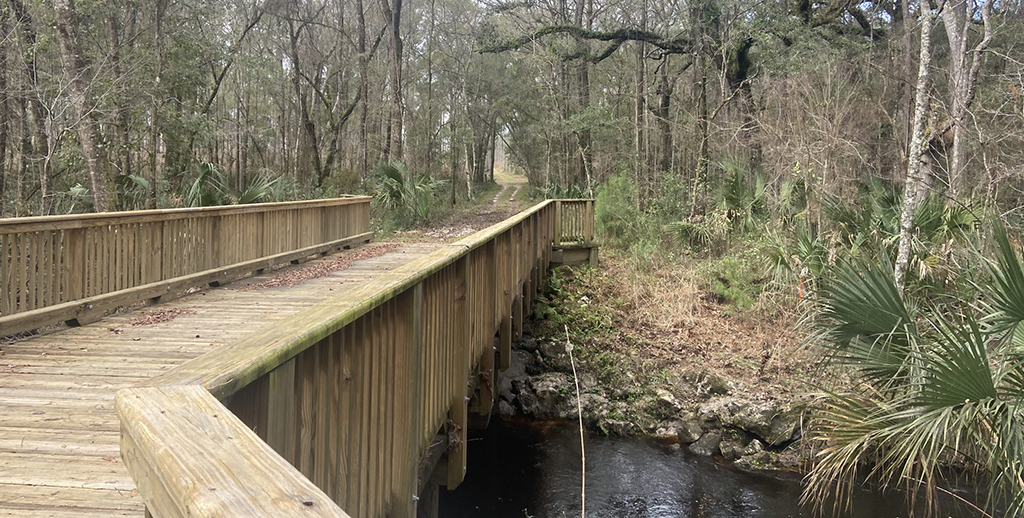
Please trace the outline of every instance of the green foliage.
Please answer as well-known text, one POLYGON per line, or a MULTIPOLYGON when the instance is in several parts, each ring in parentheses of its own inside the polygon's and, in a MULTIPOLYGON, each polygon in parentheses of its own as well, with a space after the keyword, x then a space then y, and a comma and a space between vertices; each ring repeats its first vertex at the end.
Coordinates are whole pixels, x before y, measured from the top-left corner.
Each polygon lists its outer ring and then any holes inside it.
POLYGON ((70 214, 80 212, 86 207, 91 208, 92 204, 92 196, 89 189, 77 183, 66 191, 55 193, 53 211, 56 214, 70 214))
POLYGON ((611 177, 600 189, 595 200, 595 223, 597 231, 609 243, 613 245, 626 248, 639 240, 647 239, 650 233, 649 220, 639 209, 636 202, 637 196, 635 184, 631 179, 625 176, 611 177))
POLYGON ((186 193, 185 200, 188 207, 201 207, 221 205, 223 197, 223 176, 213 163, 204 163, 199 166, 198 175, 189 187, 186 193))
POLYGON ((132 210, 141 209, 145 207, 149 193, 150 186, 150 182, 144 178, 136 175, 127 174, 122 174, 114 177, 114 183, 118 192, 119 210, 132 210))
POLYGON ((324 196, 329 197, 335 197, 346 194, 355 194, 361 191, 361 187, 362 179, 358 171, 345 167, 340 167, 325 179, 323 187, 322 187, 324 196))
POLYGON ((263 172, 247 178, 241 189, 235 189, 224 175, 214 164, 208 163, 199 164, 198 175, 192 182, 186 192, 185 199, 187 206, 196 207, 259 203, 271 201, 278 197, 277 187, 280 179, 271 177, 268 173, 263 172))
POLYGON ((901 485, 933 502, 943 483, 942 466, 955 461, 987 475, 989 492, 982 505, 992 510, 1005 506, 1005 514, 1012 517, 1024 511, 1024 488, 1019 483, 1024 473, 1024 360, 1016 339, 1024 314, 1024 265, 1002 229, 996 231, 997 259, 989 263, 992 282, 980 290, 989 295, 985 302, 975 306, 949 301, 949 297, 900 297, 888 262, 848 261, 841 264, 821 292, 817 322, 829 361, 852 368, 857 384, 850 393, 827 393, 811 424, 811 436, 825 445, 807 479, 804 501, 823 502, 838 489, 843 498, 863 474, 887 487, 901 485), (860 470, 868 462, 870 470, 860 470))
POLYGON ((722 161, 720 165, 726 174, 726 179, 719 187, 719 208, 724 211, 734 228, 746 232, 753 231, 767 214, 767 192, 766 179, 761 171, 750 171, 743 162, 737 159, 727 159, 722 161))
POLYGON ((754 306, 767 284, 764 277, 764 267, 760 257, 756 251, 750 250, 727 257, 708 263, 704 274, 710 287, 710 291, 740 311, 748 310, 754 306))
POLYGON ((374 168, 372 175, 375 192, 375 201, 388 211, 393 220, 404 226, 417 222, 429 220, 432 211, 435 207, 436 197, 448 182, 433 179, 429 174, 415 178, 409 169, 400 161, 389 164, 383 163, 374 168))
POLYGON ((723 211, 715 211, 706 216, 697 216, 681 221, 672 222, 663 226, 663 231, 669 242, 678 247, 686 246, 699 251, 708 251, 716 255, 723 253, 731 229, 727 214, 723 211))
POLYGON ((551 184, 546 187, 541 189, 547 199, 581 199, 590 198, 591 194, 584 187, 572 184, 571 184, 566 187, 562 187, 556 184, 551 184))

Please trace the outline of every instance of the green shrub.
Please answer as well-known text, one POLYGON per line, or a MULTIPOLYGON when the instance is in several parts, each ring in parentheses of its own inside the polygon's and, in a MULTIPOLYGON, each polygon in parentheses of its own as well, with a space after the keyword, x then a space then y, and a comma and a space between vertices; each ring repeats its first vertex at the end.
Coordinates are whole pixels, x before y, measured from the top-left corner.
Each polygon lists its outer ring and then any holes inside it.
POLYGON ((429 220, 436 203, 436 196, 443 189, 447 182, 434 179, 428 174, 415 178, 405 165, 399 161, 390 164, 382 163, 376 167, 371 175, 375 192, 374 202, 384 210, 386 219, 396 227, 407 227, 417 222, 429 220))
POLYGON ((707 264, 705 274, 709 290, 725 302, 742 311, 752 308, 760 297, 766 285, 764 262, 759 254, 753 250, 745 250, 724 258, 707 264))

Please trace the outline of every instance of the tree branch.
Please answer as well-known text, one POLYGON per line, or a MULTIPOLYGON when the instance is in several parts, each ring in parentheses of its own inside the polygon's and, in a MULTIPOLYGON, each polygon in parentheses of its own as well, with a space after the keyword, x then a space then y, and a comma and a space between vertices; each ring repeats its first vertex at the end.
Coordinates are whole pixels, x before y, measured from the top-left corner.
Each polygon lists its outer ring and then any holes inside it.
POLYGON ((611 31, 597 31, 585 29, 574 25, 554 25, 541 28, 531 34, 525 35, 508 41, 495 43, 478 48, 479 53, 499 53, 508 51, 517 50, 544 37, 554 35, 566 35, 581 39, 606 42, 610 42, 610 46, 597 55, 593 55, 587 51, 580 51, 567 55, 566 59, 585 59, 593 63, 597 63, 611 55, 626 41, 637 41, 647 43, 669 54, 687 54, 691 52, 693 47, 690 41, 682 36, 670 39, 654 33, 637 29, 624 28, 611 31))

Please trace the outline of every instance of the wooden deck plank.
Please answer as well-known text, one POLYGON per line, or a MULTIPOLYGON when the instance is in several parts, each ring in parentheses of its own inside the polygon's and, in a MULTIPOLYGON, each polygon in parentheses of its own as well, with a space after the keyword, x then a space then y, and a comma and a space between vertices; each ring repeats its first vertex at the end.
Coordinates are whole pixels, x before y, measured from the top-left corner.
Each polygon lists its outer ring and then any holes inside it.
MULTIPOLYGON (((243 288, 310 265, 315 261, 258 275, 218 288, 201 291, 157 306, 142 306, 81 327, 69 328, 0 346, 0 516, 51 517, 143 516, 143 505, 122 462, 119 447, 120 425, 114 410, 113 397, 116 390, 135 386, 184 362, 258 332, 260 328, 342 293, 363 291, 383 272, 391 271, 439 249, 437 244, 406 244, 379 257, 361 259, 349 264, 348 268, 290 286, 247 290, 243 288), (170 309, 174 318, 153 322, 153 315, 166 315, 170 309)), ((332 261, 349 251, 316 260, 332 261)))
POLYGON ((142 502, 129 491, 88 489, 46 486, 34 486, 22 484, 0 485, 0 516, 44 516, 43 511, 47 511, 45 516, 71 516, 74 511, 88 516, 138 516, 143 510, 142 502), (50 500, 50 504, 40 505, 40 495, 50 500), (120 514, 116 511, 122 511, 128 514, 120 514), (39 514, 31 514, 34 510, 39 514))

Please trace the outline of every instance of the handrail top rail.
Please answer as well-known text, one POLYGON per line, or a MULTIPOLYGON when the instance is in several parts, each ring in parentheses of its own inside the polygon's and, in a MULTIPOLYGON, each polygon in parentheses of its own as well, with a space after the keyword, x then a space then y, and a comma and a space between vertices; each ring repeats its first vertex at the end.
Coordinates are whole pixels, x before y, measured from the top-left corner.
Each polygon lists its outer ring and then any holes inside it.
POLYGON ((396 268, 354 293, 350 292, 324 301, 270 325, 257 334, 246 336, 226 346, 213 350, 146 381, 141 386, 202 385, 220 400, 226 398, 295 355, 357 319, 382 303, 414 286, 431 275, 452 264, 497 235, 507 231, 556 200, 545 200, 515 216, 479 231, 460 241, 444 245, 437 250, 396 268))
POLYGON ((377 306, 414 286, 434 273, 450 265, 470 252, 465 246, 444 245, 437 250, 388 272, 376 281, 351 292, 325 300, 231 343, 203 354, 164 373, 144 381, 140 386, 201 385, 218 399, 225 399, 307 348, 373 310, 377 306))
POLYGON ((453 243, 453 245, 466 247, 467 250, 472 250, 491 240, 493 237, 508 230, 547 206, 557 200, 544 200, 524 211, 522 211, 511 217, 469 235, 453 243))
POLYGON ((577 202, 582 203, 593 202, 593 199, 547 199, 530 208, 511 217, 472 234, 452 244, 468 247, 467 249, 472 250, 487 242, 496 235, 500 234, 524 220, 549 204, 559 202, 577 202))
POLYGON ((262 203, 238 205, 224 205, 208 207, 193 207, 141 210, 26 217, 22 218, 0 218, 0 233, 27 232, 46 230, 58 230, 100 226, 115 223, 124 223, 133 221, 148 222, 175 219, 184 215, 192 215, 207 216, 241 214, 316 207, 337 206, 369 202, 372 198, 368 196, 347 195, 337 198, 262 203))
POLYGON ((131 472, 148 474, 136 481, 141 492, 152 500, 146 503, 172 516, 250 516, 351 518, 319 488, 266 443, 227 408, 200 386, 124 388, 115 395, 115 404, 121 427, 121 456, 131 472), (194 437, 201 434, 211 440, 194 442, 194 437), (164 472, 155 472, 157 466, 164 472))

